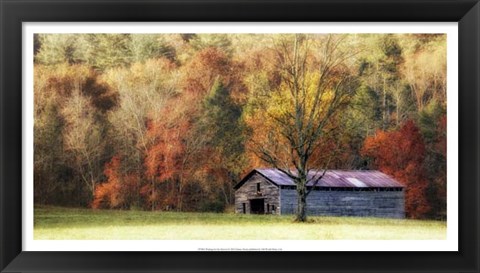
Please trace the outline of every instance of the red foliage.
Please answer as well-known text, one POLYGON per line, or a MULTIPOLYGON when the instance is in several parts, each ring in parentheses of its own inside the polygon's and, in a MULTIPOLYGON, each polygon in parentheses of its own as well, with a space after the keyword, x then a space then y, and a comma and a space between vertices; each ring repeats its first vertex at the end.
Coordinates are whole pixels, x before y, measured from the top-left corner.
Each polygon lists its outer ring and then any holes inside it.
POLYGON ((413 121, 409 120, 399 130, 387 132, 381 130, 377 131, 375 136, 369 137, 365 140, 361 154, 373 158, 373 165, 381 171, 394 177, 405 185, 405 207, 407 215, 412 218, 423 218, 430 209, 426 196, 426 189, 428 185, 425 176, 425 171, 423 165, 425 157, 425 145, 421 134, 418 128, 413 121))
POLYGON ((447 188, 446 181, 447 183, 446 171, 447 173, 446 167, 447 145, 447 119, 446 114, 439 119, 436 136, 437 134, 434 150, 439 154, 440 154, 443 160, 443 166, 436 171, 436 175, 434 181, 436 192, 436 197, 435 195, 437 205, 441 204, 440 211, 441 216, 446 215, 446 202, 447 188))

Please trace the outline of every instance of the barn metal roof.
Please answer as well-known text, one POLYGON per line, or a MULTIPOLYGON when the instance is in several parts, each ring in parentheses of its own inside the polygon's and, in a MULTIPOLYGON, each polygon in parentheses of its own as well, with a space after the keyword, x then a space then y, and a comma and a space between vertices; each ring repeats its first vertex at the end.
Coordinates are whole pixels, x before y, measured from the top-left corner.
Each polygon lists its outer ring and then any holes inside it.
MULTIPOLYGON (((324 176, 316 185, 316 187, 345 187, 352 188, 350 187, 363 188, 374 187, 379 188, 400 187, 404 187, 403 185, 391 177, 379 171, 373 170, 327 170, 324 176)), ((294 181, 289 176, 277 169, 266 169, 263 168, 259 169, 255 169, 246 176, 243 180, 238 183, 235 187, 237 189, 250 178, 253 174, 258 173, 278 186, 295 186, 294 181)), ((308 179, 312 180, 307 185, 313 185, 316 177, 320 177, 323 172, 322 170, 311 170, 308 175, 308 179)))

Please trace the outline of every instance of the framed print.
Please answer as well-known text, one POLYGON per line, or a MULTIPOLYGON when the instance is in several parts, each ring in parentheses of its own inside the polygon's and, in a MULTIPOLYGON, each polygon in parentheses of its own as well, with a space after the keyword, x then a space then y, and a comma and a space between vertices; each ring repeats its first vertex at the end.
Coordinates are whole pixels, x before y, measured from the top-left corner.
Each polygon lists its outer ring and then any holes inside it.
POLYGON ((478 160, 479 152, 479 5, 477 1, 340 1, 280 1, 276 2, 228 1, 17 1, 1 0, 2 20, 1 40, 0 205, 0 272, 187 272, 437 272, 478 272, 479 194, 478 160))

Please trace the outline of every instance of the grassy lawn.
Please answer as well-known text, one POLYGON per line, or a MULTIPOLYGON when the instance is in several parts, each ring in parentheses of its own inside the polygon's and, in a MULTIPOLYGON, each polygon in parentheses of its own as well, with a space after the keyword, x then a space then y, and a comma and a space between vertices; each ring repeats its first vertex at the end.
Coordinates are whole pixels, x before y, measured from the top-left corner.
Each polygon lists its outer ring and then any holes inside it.
POLYGON ((446 239, 446 222, 435 221, 342 217, 310 217, 313 223, 292 223, 293 216, 251 215, 204 213, 157 212, 98 210, 48 207, 40 207, 34 209, 34 239, 41 240, 103 240, 141 239, 152 240, 253 240, 257 239, 264 240, 337 240, 384 240, 393 239, 397 240, 446 239))

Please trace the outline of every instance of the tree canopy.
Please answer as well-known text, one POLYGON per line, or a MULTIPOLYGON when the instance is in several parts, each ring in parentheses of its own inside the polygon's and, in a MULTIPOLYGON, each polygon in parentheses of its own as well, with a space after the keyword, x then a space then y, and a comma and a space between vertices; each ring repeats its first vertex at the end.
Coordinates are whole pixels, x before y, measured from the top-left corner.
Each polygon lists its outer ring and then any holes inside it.
MULTIPOLYGON (((35 39, 34 88, 35 203, 98 208, 197 211, 226 211, 234 199, 234 185, 253 168, 274 167, 283 171, 300 185, 306 183, 306 172, 316 169, 379 169, 406 185, 406 208, 408 216, 414 218, 446 218, 446 35, 433 34, 36 34, 35 39)), ((298 187, 299 199, 309 193, 306 188, 298 187)))

